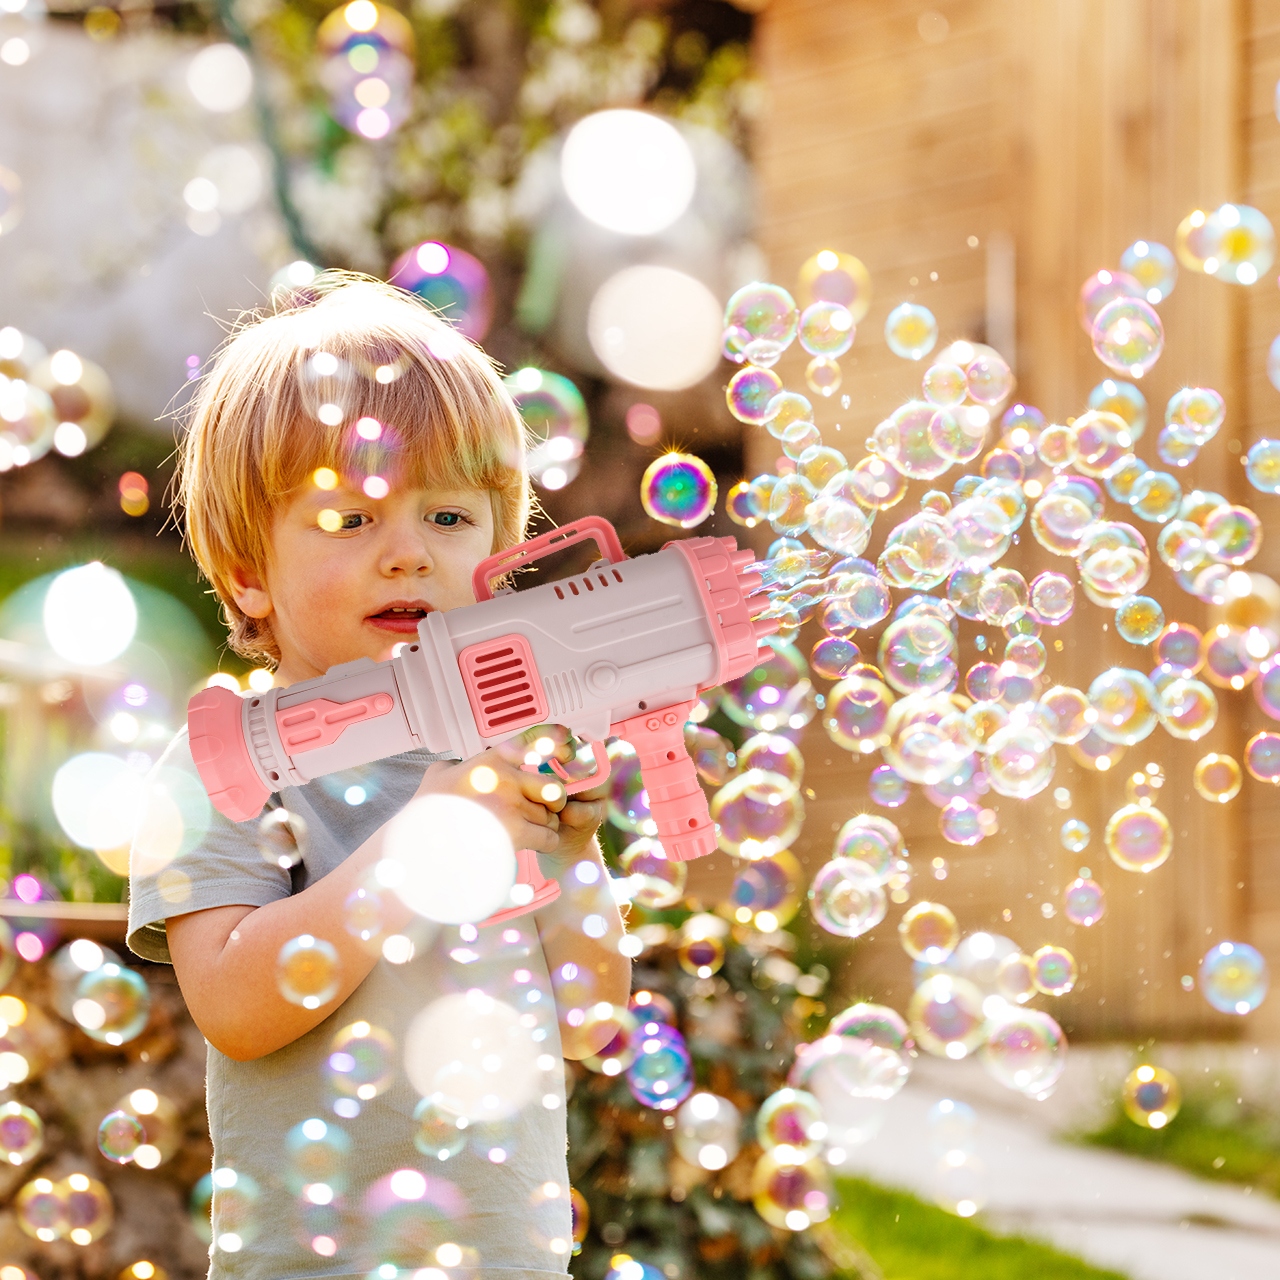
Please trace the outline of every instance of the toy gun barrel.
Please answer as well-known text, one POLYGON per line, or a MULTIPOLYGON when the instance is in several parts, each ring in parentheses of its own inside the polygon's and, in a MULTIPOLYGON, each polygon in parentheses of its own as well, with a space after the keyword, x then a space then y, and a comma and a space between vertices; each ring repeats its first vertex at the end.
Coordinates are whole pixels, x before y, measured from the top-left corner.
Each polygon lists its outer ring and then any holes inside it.
POLYGON ((599 771, 568 789, 579 790, 607 775, 606 735, 624 736, 636 748, 659 840, 672 859, 685 860, 714 851, 717 836, 683 738, 683 727, 698 692, 745 674, 758 662, 759 645, 777 624, 752 617, 765 603, 749 549, 738 550, 733 538, 689 538, 632 560, 623 556, 613 526, 594 516, 492 557, 475 570, 476 604, 423 618, 417 638, 385 663, 364 659, 334 667, 322 677, 246 697, 216 686, 193 696, 188 712, 191 752, 215 808, 236 822, 255 818, 272 791, 417 748, 467 759, 537 724, 558 722, 593 743, 599 771), (491 579, 589 537, 606 552, 587 572, 521 591, 491 590, 491 579))

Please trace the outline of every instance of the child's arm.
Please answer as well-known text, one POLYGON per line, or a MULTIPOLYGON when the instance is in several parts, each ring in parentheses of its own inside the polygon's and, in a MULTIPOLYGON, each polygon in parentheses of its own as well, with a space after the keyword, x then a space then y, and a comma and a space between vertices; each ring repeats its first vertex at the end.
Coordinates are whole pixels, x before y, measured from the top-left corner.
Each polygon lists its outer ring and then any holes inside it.
POLYGON ((630 997, 631 962, 618 948, 626 930, 609 886, 609 879, 595 835, 603 816, 603 789, 580 793, 561 810, 560 843, 554 857, 542 859, 546 872, 561 882, 561 896, 535 916, 555 995, 564 1057, 574 1059, 586 1058, 604 1048, 617 1029, 606 1022, 591 1032, 582 1028, 583 1011, 600 1002, 625 1007, 630 997))
MULTIPOLYGON (((378 959, 345 928, 344 901, 382 857, 384 825, 337 868, 301 892, 262 907, 224 906, 169 918, 166 926, 171 957, 183 996, 198 1027, 214 1047, 235 1061, 253 1060, 288 1045, 320 1023, 361 984, 378 959), (340 962, 340 987, 332 1001, 311 1011, 286 1001, 277 989, 275 977, 278 954, 286 942, 305 933, 324 939, 336 947, 340 962)), ((482 759, 499 777, 499 787, 486 794, 476 793, 468 778, 477 761, 429 766, 417 794, 454 792, 486 807, 502 821, 515 846, 553 854, 559 846, 557 804, 548 805, 541 794, 547 777, 525 771, 493 750, 482 759)), ((391 895, 397 916, 385 922, 392 934, 411 921, 412 912, 391 895)))

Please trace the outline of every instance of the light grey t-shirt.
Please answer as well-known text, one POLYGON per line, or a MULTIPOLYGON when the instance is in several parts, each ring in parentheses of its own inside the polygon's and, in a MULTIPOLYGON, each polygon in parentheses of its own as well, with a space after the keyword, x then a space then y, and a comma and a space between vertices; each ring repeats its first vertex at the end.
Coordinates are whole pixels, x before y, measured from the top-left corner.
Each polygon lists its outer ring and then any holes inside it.
MULTIPOLYGON (((398 966, 381 959, 357 990, 312 1031, 272 1054, 238 1063, 208 1046, 207 1103, 215 1170, 234 1170, 236 1189, 215 1192, 211 1280, 288 1280, 293 1277, 362 1278, 387 1264, 405 1272, 433 1266, 452 1279, 480 1275, 500 1280, 545 1280, 566 1274, 571 1232, 567 1167, 564 1080, 558 1027, 546 963, 532 915, 464 938, 458 927, 422 925, 412 960, 398 966), (470 1127, 463 1149, 442 1160, 415 1147, 417 1093, 406 1076, 403 1055, 409 1026, 431 1005, 447 1015, 467 994, 506 1005, 498 1011, 535 1041, 525 1056, 526 1074, 515 1091, 530 1098, 511 1118, 470 1127), (307 1120, 319 1120, 349 1153, 318 1191, 293 1154, 307 1120), (368 1035, 351 1051, 334 1037, 362 1021, 388 1036, 391 1082, 372 1098, 351 1096, 378 1073, 370 1064, 368 1035)), ((131 876, 128 944, 140 957, 169 963, 165 919, 224 905, 263 906, 301 891, 335 868, 411 799, 434 755, 412 752, 281 792, 274 800, 305 821, 308 834, 302 859, 290 872, 264 856, 257 839, 257 820, 235 824, 214 811, 199 843, 156 872, 131 876)), ((158 763, 155 777, 172 792, 197 777, 184 728, 158 763)), ((429 1043, 419 1033, 417 1053, 448 1039, 449 1017, 432 1016, 429 1043)), ((482 1070, 458 1045, 458 1071, 482 1070)))

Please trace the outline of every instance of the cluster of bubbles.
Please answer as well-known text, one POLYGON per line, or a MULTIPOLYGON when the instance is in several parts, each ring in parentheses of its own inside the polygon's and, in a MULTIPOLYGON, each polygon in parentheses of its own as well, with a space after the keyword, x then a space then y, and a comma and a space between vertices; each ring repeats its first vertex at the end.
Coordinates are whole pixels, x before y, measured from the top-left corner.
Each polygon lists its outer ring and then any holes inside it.
POLYGON ((35 338, 11 326, 0 327, 0 473, 32 463, 52 451, 75 458, 100 443, 112 425, 115 415, 115 398, 108 376, 98 365, 66 348, 51 353, 35 338))

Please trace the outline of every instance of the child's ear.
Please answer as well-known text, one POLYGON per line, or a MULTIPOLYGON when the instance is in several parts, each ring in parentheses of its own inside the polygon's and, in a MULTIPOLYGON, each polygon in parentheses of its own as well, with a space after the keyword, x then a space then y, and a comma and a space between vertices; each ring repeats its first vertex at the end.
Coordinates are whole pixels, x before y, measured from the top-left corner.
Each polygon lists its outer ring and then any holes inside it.
POLYGON ((268 617, 273 610, 269 592, 261 577, 252 569, 234 568, 228 572, 228 584, 237 607, 245 616, 259 619, 268 617))

